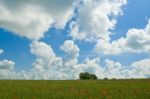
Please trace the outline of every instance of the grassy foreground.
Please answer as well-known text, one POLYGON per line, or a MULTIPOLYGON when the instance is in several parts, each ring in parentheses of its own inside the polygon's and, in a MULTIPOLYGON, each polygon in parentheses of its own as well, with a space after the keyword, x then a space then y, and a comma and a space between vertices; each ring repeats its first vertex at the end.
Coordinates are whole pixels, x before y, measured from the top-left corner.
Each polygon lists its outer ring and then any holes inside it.
POLYGON ((9 80, 1 80, 0 83, 0 99, 150 99, 150 80, 146 79, 144 80, 103 80, 83 81, 79 80, 73 81, 44 81, 40 80, 36 81, 14 80, 15 81, 9 80))

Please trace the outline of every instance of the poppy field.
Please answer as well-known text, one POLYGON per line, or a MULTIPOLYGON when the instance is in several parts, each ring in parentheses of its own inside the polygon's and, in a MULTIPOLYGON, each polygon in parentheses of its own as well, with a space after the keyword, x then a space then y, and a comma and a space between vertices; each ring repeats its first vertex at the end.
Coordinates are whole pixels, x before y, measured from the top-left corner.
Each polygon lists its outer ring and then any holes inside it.
POLYGON ((140 79, 138 80, 132 79, 128 80, 57 80, 31 80, 1 80, 0 83, 0 99, 150 99, 150 79, 140 79))

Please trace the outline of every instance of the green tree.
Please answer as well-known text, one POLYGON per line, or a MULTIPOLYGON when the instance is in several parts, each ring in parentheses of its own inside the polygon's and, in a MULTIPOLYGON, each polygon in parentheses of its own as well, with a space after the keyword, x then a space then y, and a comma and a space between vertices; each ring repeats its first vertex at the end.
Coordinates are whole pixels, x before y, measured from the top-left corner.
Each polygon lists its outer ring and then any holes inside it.
POLYGON ((97 76, 95 74, 91 74, 87 72, 83 72, 85 73, 80 73, 79 76, 80 79, 83 80, 93 79, 97 79, 97 76))
POLYGON ((97 79, 97 76, 95 74, 91 74, 90 77, 90 79, 97 79))

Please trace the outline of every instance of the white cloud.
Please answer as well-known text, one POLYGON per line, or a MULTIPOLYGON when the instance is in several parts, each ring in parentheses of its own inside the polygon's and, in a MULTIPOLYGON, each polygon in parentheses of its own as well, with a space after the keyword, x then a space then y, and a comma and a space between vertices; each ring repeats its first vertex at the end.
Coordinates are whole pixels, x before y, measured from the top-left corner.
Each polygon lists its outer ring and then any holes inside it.
POLYGON ((72 41, 70 40, 66 40, 63 45, 60 46, 60 49, 66 53, 67 59, 63 59, 60 57, 56 56, 56 55, 53 51, 53 50, 50 45, 47 45, 47 44, 43 42, 39 42, 35 41, 30 45, 31 49, 31 53, 35 55, 36 57, 36 59, 34 63, 33 62, 33 67, 30 73, 29 74, 33 76, 29 76, 33 79, 73 79, 77 78, 78 73, 80 69, 78 66, 78 59, 77 59, 79 55, 79 49, 77 45, 72 41))
POLYGON ((74 0, 62 0, 64 1, 56 0, 24 0, 13 0, 15 1, 7 0, 0 0, 0 27, 4 28, 15 33, 15 34, 19 35, 23 37, 26 37, 30 39, 39 39, 43 37, 44 36, 44 32, 48 31, 49 28, 53 27, 60 28, 64 28, 65 25, 71 16, 73 12, 73 4, 74 0))
MULTIPOLYGON (((63 45, 60 46, 60 50, 61 50, 65 53, 64 57, 57 56, 53 50, 51 46, 43 42, 33 41, 30 45, 30 50, 32 54, 36 56, 36 58, 32 65, 32 70, 16 72, 14 68, 15 66, 15 62, 10 60, 0 60, 0 79, 77 79, 80 72, 88 72, 96 74, 100 78, 145 78, 150 77, 150 59, 146 59, 134 62, 129 66, 125 66, 118 62, 107 59, 104 62, 104 66, 100 66, 101 62, 100 57, 91 59, 89 58, 85 59, 83 62, 79 62, 79 55, 80 49, 76 43, 72 40, 66 40, 63 45)), ((83 4, 78 4, 76 5, 78 12, 76 15, 77 19, 70 24, 71 32, 70 34, 75 40, 96 41, 95 50, 96 52, 106 54, 108 55, 113 54, 113 55, 122 53, 133 52, 150 52, 150 19, 147 25, 144 29, 131 29, 127 32, 126 37, 121 37, 120 39, 110 42, 110 30, 114 28, 117 21, 116 17, 123 14, 122 10, 122 6, 126 4, 128 0, 83 0, 83 4)), ((0 0, 0 27, 1 27, 13 32, 18 35, 31 39, 35 39, 37 40, 43 37, 45 32, 52 27, 59 28, 63 28, 68 20, 72 17, 73 9, 73 4, 74 0, 42 0, 28 0, 24 1, 16 0, 0 0)), ((0 55, 4 51, 0 49, 0 55)))
POLYGON ((97 53, 102 53, 106 55, 114 55, 119 54, 123 52, 124 52, 124 48, 123 50, 122 48, 124 44, 125 43, 123 38, 118 39, 120 40, 114 41, 111 43, 103 39, 98 40, 95 46, 94 51, 97 53))
POLYGON ((47 44, 43 42, 39 42, 35 41, 30 45, 31 49, 31 53, 35 55, 36 57, 36 59, 34 63, 33 62, 33 67, 31 71, 23 74, 28 77, 25 78, 36 79, 77 79, 79 75, 80 72, 84 72, 87 71, 92 73, 96 73, 98 75, 100 74, 99 69, 100 71, 98 63, 100 62, 99 58, 93 59, 92 60, 86 59, 82 64, 78 63, 78 58, 80 49, 78 47, 74 42, 75 41, 70 40, 66 40, 63 45, 60 46, 60 49, 65 52, 67 57, 66 59, 62 59, 61 57, 56 56, 52 49, 50 45, 47 45, 47 44))
POLYGON ((1 48, 0 50, 0 54, 2 54, 4 52, 1 48))
POLYGON ((72 78, 70 79, 74 78, 78 78, 76 76, 78 72, 80 69, 80 67, 78 67, 78 58, 80 49, 78 47, 75 43, 74 41, 70 40, 66 40, 63 45, 60 46, 60 49, 65 52, 66 55, 65 56, 63 60, 64 66, 65 67, 64 72, 66 72, 68 76, 68 78, 72 78))
POLYGON ((149 78, 150 76, 150 68, 149 63, 150 65, 150 59, 145 59, 133 62, 130 66, 125 66, 118 62, 115 62, 111 60, 107 59, 104 61, 105 65, 104 67, 100 67, 103 69, 101 69, 100 78, 118 78, 116 79, 121 78, 121 79, 134 78, 149 78))
POLYGON ((56 57, 54 51, 53 53, 53 48, 52 50, 51 46, 49 46, 45 43, 44 42, 40 42, 35 41, 30 45, 31 51, 31 53, 35 55, 39 58, 48 58, 53 57, 51 58, 56 57))
POLYGON ((51 48, 52 47, 43 42, 39 42, 35 41, 30 45, 31 49, 31 53, 35 55, 36 57, 36 59, 34 63, 33 62, 32 77, 34 79, 62 79, 60 78, 64 75, 62 72, 62 76, 60 72, 62 68, 61 68, 63 64, 62 61, 63 60, 59 57, 57 57, 53 51, 53 49, 51 48))
MULTIPOLYGON (((78 59, 77 61, 72 63, 72 60, 73 62, 75 58, 73 58, 69 60, 62 60, 62 58, 55 55, 55 54, 51 48, 51 46, 46 44, 46 43, 34 41, 30 46, 31 47, 31 51, 36 57, 36 59, 32 66, 33 66, 32 69, 28 71, 24 71, 16 72, 14 68, 16 63, 10 60, 4 60, 0 61, 0 79, 78 79, 79 73, 83 72, 87 72, 96 74, 101 79, 106 77, 109 78, 123 78, 121 79, 128 78, 146 78, 150 77, 150 59, 145 59, 133 62, 130 66, 125 66, 118 62, 114 62, 114 61, 108 59, 104 60, 104 66, 102 66, 100 65, 102 61, 98 58, 88 59, 90 58, 85 59, 82 63, 78 63, 78 59), (46 49, 46 52, 43 51, 42 50, 42 49, 46 49), (46 53, 48 54, 46 56, 45 52, 46 53)), ((73 41, 68 40, 70 41, 65 41, 63 45, 61 46, 65 46, 66 44, 66 42, 72 42, 73 44, 73 46, 75 46, 78 48, 73 42, 73 41)), ((70 54, 71 51, 72 53, 74 49, 73 49, 66 53, 69 54, 70 54)))
POLYGON ((111 38, 109 37, 111 33, 108 31, 114 28, 117 20, 116 21, 115 17, 122 14, 122 12, 121 7, 127 3, 127 1, 125 0, 91 0, 83 0, 83 4, 82 4, 78 6, 78 10, 77 21, 73 21, 71 25, 70 26, 72 30, 70 35, 75 39, 91 41, 96 41, 98 39, 103 38, 107 40, 108 40, 111 38), (111 17, 111 18, 108 17, 112 16, 111 17))
POLYGON ((149 72, 150 70, 149 66, 150 62, 150 60, 148 59, 138 61, 134 62, 129 66, 125 66, 118 62, 114 62, 114 61, 108 59, 104 60, 104 66, 102 66, 100 65, 102 61, 100 61, 100 58, 88 59, 90 58, 85 59, 83 62, 79 63, 78 60, 79 49, 77 45, 72 41, 70 40, 66 40, 63 45, 60 46, 60 49, 64 51, 66 53, 67 59, 63 59, 60 57, 56 56, 52 49, 51 49, 50 45, 48 45, 42 42, 33 42, 30 47, 31 47, 31 51, 37 58, 33 64, 33 68, 29 74, 33 76, 30 76, 30 79, 77 79, 79 75, 79 73, 83 72, 87 72, 96 74, 99 78, 106 78, 104 77, 111 78, 123 78, 121 79, 128 78, 146 78, 150 76, 149 72), (41 50, 45 48, 45 52, 41 50))
MULTIPOLYGON (((15 64, 15 62, 10 60, 4 59, 5 60, 0 60, 0 79, 6 79, 11 78, 12 74, 13 76, 13 71, 15 64)), ((0 50, 0 54, 4 52, 1 48, 0 50)))
POLYGON ((103 77, 106 78, 129 78, 131 77, 127 75, 129 75, 127 71, 129 70, 124 66, 118 62, 115 62, 111 60, 107 59, 103 62, 105 62, 105 66, 107 67, 104 68, 103 77))
POLYGON ((74 44, 74 41, 70 40, 66 40, 62 46, 60 46, 60 49, 66 53, 69 54, 69 58, 78 58, 80 49, 79 49, 77 45, 74 44))
POLYGON ((137 29, 135 28, 129 29, 127 33, 126 32, 126 37, 121 37, 120 39, 112 41, 113 42, 109 42, 105 40, 99 40, 95 46, 95 50, 96 52, 100 52, 106 54, 118 54, 122 53, 135 52, 133 53, 149 52, 150 50, 150 27, 149 29, 150 25, 150 19, 147 25, 144 29, 137 29))
POLYGON ((150 76, 150 59, 145 59, 138 61, 131 64, 132 68, 133 66, 133 71, 130 73, 133 75, 130 75, 131 77, 136 78, 146 78, 144 77, 149 78, 150 76))
POLYGON ((99 58, 91 59, 91 60, 87 58, 88 59, 83 60, 85 61, 81 63, 78 62, 79 53, 80 49, 78 47, 75 43, 74 41, 70 40, 66 40, 62 46, 60 46, 60 49, 66 53, 67 59, 65 60, 63 60, 64 65, 65 69, 64 67, 64 72, 65 72, 67 76, 68 74, 68 79, 78 79, 79 75, 79 73, 84 72, 88 72, 93 73, 99 76, 100 72, 101 68, 100 70, 99 64, 100 60, 99 58))
POLYGON ((13 70, 15 63, 12 61, 6 60, 2 60, 4 61, 0 61, 0 70, 13 70))
POLYGON ((14 61, 8 60, 4 59, 6 60, 0 60, 0 79, 9 79, 15 76, 14 73, 13 68, 14 70, 15 62, 14 61))
POLYGON ((95 74, 100 78, 104 77, 102 75, 103 69, 100 65, 100 58, 97 58, 91 59, 88 58, 84 60, 86 61, 82 62, 84 63, 78 64, 80 68, 80 70, 78 74, 81 72, 88 72, 94 74, 95 74))

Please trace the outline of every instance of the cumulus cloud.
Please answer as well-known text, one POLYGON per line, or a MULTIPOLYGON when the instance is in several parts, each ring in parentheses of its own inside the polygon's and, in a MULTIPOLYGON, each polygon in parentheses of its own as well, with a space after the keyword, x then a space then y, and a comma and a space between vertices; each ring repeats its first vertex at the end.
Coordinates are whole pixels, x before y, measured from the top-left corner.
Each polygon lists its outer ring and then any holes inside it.
POLYGON ((99 78, 106 78, 104 77, 111 78, 147 78, 149 74, 149 65, 148 65, 150 61, 149 59, 142 60, 134 62, 130 65, 130 67, 122 65, 121 63, 112 61, 108 59, 104 60, 104 66, 102 66, 100 65, 102 61, 98 57, 96 58, 90 59, 88 58, 83 61, 84 62, 79 63, 78 61, 78 57, 80 49, 78 47, 73 40, 66 40, 63 45, 60 46, 60 49, 66 53, 67 59, 63 59, 62 57, 56 56, 56 55, 50 45, 47 45, 46 43, 34 41, 30 46, 31 48, 31 52, 37 57, 34 63, 33 62, 33 67, 31 71, 28 75, 29 77, 29 74, 32 75, 30 79, 77 79, 80 72, 87 72, 96 74, 99 78), (45 52, 41 50, 45 48, 45 52), (140 73, 139 70, 142 70, 140 73))
MULTIPOLYGON (((98 58, 90 59, 89 58, 85 59, 86 60, 82 63, 77 65, 79 65, 80 68, 81 66, 81 70, 79 71, 83 72, 88 72, 94 74, 98 75, 97 76, 97 77, 102 78, 102 74, 103 70, 102 66, 100 64, 100 58, 96 57, 98 58)), ((79 72, 79 73, 80 73, 81 72, 79 72)))
POLYGON ((116 42, 116 41, 111 42, 111 43, 103 39, 98 40, 95 46, 94 51, 94 52, 99 53, 101 53, 107 55, 114 55, 119 54, 123 52, 124 52, 124 48, 122 51, 122 47, 125 47, 121 45, 125 45, 123 44, 125 43, 123 38, 122 38, 120 39, 116 42))
POLYGON ((104 40, 100 39, 102 40, 97 41, 97 45, 96 43, 95 48, 96 52, 100 52, 108 55, 111 54, 116 55, 114 54, 126 53, 131 52, 135 53, 148 52, 150 51, 150 27, 149 29, 150 25, 150 19, 147 25, 144 29, 137 29, 135 28, 129 29, 127 33, 126 32, 126 37, 121 37, 120 39, 116 40, 115 40, 111 42, 104 40))
POLYGON ((6 60, 2 60, 4 61, 0 61, 0 69, 3 70, 13 70, 15 63, 12 61, 6 60))
POLYGON ((128 71, 128 69, 120 63, 119 62, 115 62, 111 60, 107 59, 104 61, 105 65, 104 72, 103 73, 103 77, 106 78, 129 78, 131 77, 127 75, 129 75, 127 71, 128 71))
MULTIPOLYGON (((4 28, 20 36, 30 38, 28 39, 37 40, 44 37, 44 33, 49 30, 48 29, 53 27, 58 28, 64 28, 68 20, 72 17, 74 18, 70 25, 71 32, 69 36, 72 36, 74 40, 80 40, 96 42, 94 50, 99 53, 102 53, 108 55, 112 54, 114 55, 122 53, 133 52, 139 53, 140 52, 150 52, 150 19, 147 25, 144 29, 140 29, 132 28, 126 33, 126 37, 122 37, 117 40, 110 41, 111 30, 115 28, 117 21, 116 17, 123 14, 122 9, 123 5, 127 4, 127 0, 77 0, 83 2, 76 2, 75 6, 77 9, 77 13, 74 13, 75 16, 73 16, 73 12, 74 8, 73 4, 75 0, 38 0, 0 0, 0 27, 4 28)), ((59 48, 65 53, 64 57, 57 56, 53 50, 51 46, 43 42, 37 41, 33 41, 30 45, 30 49, 31 53, 35 56, 35 60, 32 64, 32 69, 25 71, 16 72, 14 68, 15 66, 15 62, 10 60, 5 59, 0 61, 0 79, 78 79, 79 72, 87 72, 95 74, 100 78, 145 78, 150 77, 150 59, 145 59, 133 62, 129 66, 125 66, 118 62, 107 59, 102 62, 99 57, 91 58, 87 58, 81 62, 78 58, 79 58, 80 49, 76 43, 72 40, 66 40, 59 48), (104 66, 99 65, 103 62, 104 66)), ((0 55, 4 51, 0 49, 0 55)))
MULTIPOLYGON (((29 73, 28 75, 26 71, 22 71, 16 72, 15 69, 15 62, 11 60, 3 59, 5 60, 0 60, 0 79, 29 79, 29 73)), ((1 52, 4 52, 2 49, 1 52)))
POLYGON ((96 41, 98 39, 103 38, 107 40, 108 40, 111 38, 109 37, 111 33, 109 30, 113 29, 115 27, 116 21, 117 21, 115 17, 122 14, 122 9, 121 11, 122 6, 126 4, 127 2, 127 0, 83 0, 83 4, 79 3, 78 10, 77 18, 76 21, 73 21, 70 26, 71 27, 71 31, 70 35, 75 39, 80 40, 92 41, 96 41))
POLYGON ((60 28, 64 28, 65 25, 71 16, 73 12, 73 4, 74 0, 62 0, 64 1, 56 0, 24 0, 13 0, 15 1, 7 0, 0 0, 0 27, 4 28, 14 33, 23 37, 26 37, 30 39, 39 39, 43 37, 44 36, 44 32, 48 31, 49 28, 53 27, 60 28))
POLYGON ((2 54, 4 52, 1 48, 0 50, 0 54, 2 54))
POLYGON ((145 59, 133 62, 133 63, 129 65, 131 66, 125 66, 118 62, 115 62, 111 60, 107 59, 103 62, 105 63, 105 67, 103 67, 103 72, 101 72, 101 78, 106 78, 104 77, 111 78, 118 78, 116 79, 121 78, 121 79, 134 78, 149 78, 150 76, 150 68, 149 63, 150 65, 150 59, 145 59))
POLYGON ((65 52, 66 55, 63 60, 64 66, 66 69, 64 69, 64 72, 68 72, 69 78, 78 78, 76 77, 78 72, 80 71, 80 67, 78 65, 78 61, 79 53, 80 49, 78 47, 75 43, 74 41, 70 40, 66 40, 63 45, 60 46, 60 49, 65 52))
MULTIPOLYGON (((8 79, 14 76, 13 74, 13 70, 15 65, 15 62, 10 60, 4 59, 5 60, 0 60, 0 79, 8 79)), ((0 50, 2 54, 3 51, 4 50, 0 50)))
POLYGON ((51 58, 56 57, 54 52, 53 51, 53 50, 50 45, 49 47, 46 43, 42 42, 34 41, 31 45, 30 43, 31 53, 35 55, 39 58, 44 58, 47 57, 45 58, 53 57, 51 58))
POLYGON ((66 40, 62 46, 60 46, 60 49, 66 53, 69 54, 69 58, 78 58, 80 49, 78 47, 75 43, 74 45, 74 41, 70 40, 66 40))
MULTIPOLYGON (((68 60, 64 60, 60 57, 56 56, 56 55, 50 45, 47 45, 46 43, 34 41, 30 46, 31 50, 31 53, 35 55, 36 57, 36 59, 32 65, 33 66, 31 70, 27 71, 24 71, 16 72, 14 68, 16 63, 10 60, 1 60, 0 63, 0 79, 78 79, 79 73, 83 72, 87 72, 96 74, 100 79, 106 78, 119 78, 123 79, 128 78, 146 78, 150 77, 150 68, 149 63, 150 65, 150 59, 145 59, 133 62, 130 66, 125 66, 118 62, 113 61, 108 59, 104 60, 104 66, 102 66, 100 65, 102 61, 97 57, 98 58, 88 59, 90 58, 85 59, 82 63, 78 63, 78 61, 74 62, 74 58, 68 60), (45 48, 45 52, 41 50, 45 48)), ((74 42, 69 40, 67 41, 65 41, 63 45, 60 47, 64 46, 63 47, 68 43, 66 42, 72 42, 73 46, 77 48, 78 48, 74 42)), ((71 49, 72 50, 66 52, 68 53, 66 54, 70 54, 70 52, 74 52, 75 49, 71 49)), ((67 51, 70 48, 68 46, 68 49, 66 48, 67 51)))
POLYGON ((60 46, 60 49, 66 53, 67 57, 67 59, 65 60, 63 60, 64 66, 65 67, 64 72, 66 72, 68 76, 69 79, 78 79, 79 73, 83 72, 87 72, 97 74, 95 75, 99 76, 101 69, 99 64, 100 60, 99 58, 90 59, 88 58, 86 59, 81 63, 78 62, 79 53, 80 49, 79 48, 75 43, 74 41, 70 40, 66 40, 63 45, 60 46))
POLYGON ((149 78, 150 76, 150 59, 144 59, 139 61, 138 61, 131 64, 131 65, 133 68, 133 69, 130 76, 134 78, 146 78, 144 77, 149 78))
POLYGON ((60 77, 64 78, 61 76, 65 76, 63 75, 64 74, 60 75, 61 68, 63 64, 62 61, 63 60, 59 57, 57 57, 53 51, 53 50, 50 45, 45 44, 47 43, 34 41, 30 46, 31 50, 31 53, 35 55, 36 57, 36 59, 34 63, 33 62, 33 66, 32 73, 33 79, 59 79, 56 77, 62 78, 60 77))
POLYGON ((63 45, 59 48, 66 53, 66 56, 69 56, 68 59, 64 60, 60 57, 56 55, 50 45, 46 44, 47 43, 37 41, 33 41, 30 45, 31 53, 36 56, 36 58, 32 65, 32 69, 25 71, 15 72, 14 68, 15 64, 13 61, 6 60, 0 61, 0 79, 74 79, 78 78, 78 74, 79 74, 81 68, 79 67, 78 63, 79 49, 77 45, 72 41, 70 40, 66 40, 63 45))
POLYGON ((80 71, 80 66, 79 68, 78 63, 79 50, 78 46, 73 42, 75 41, 70 40, 66 40, 63 45, 60 46, 60 49, 66 53, 67 59, 62 59, 62 57, 57 56, 54 52, 50 45, 47 45, 47 44, 43 42, 39 42, 35 41, 30 45, 31 51, 31 53, 35 55, 36 57, 36 59, 34 63, 33 62, 33 67, 30 73, 32 79, 73 79, 78 78, 77 76, 80 71))
POLYGON ((78 58, 80 49, 78 47, 75 43, 74 41, 70 40, 66 40, 63 45, 60 46, 60 49, 66 53, 67 59, 62 59, 62 57, 57 56, 53 51, 53 50, 50 45, 47 45, 47 44, 43 42, 39 42, 35 41, 30 45, 31 51, 31 53, 35 55, 36 57, 36 59, 34 63, 33 62, 33 67, 31 71, 27 72, 24 72, 24 75, 29 79, 77 79, 80 72, 84 72, 86 71, 91 73, 95 73, 98 75, 100 74, 99 70, 99 64, 98 64, 100 60, 99 58, 93 59, 91 60, 87 59, 82 63, 78 63, 78 58))

